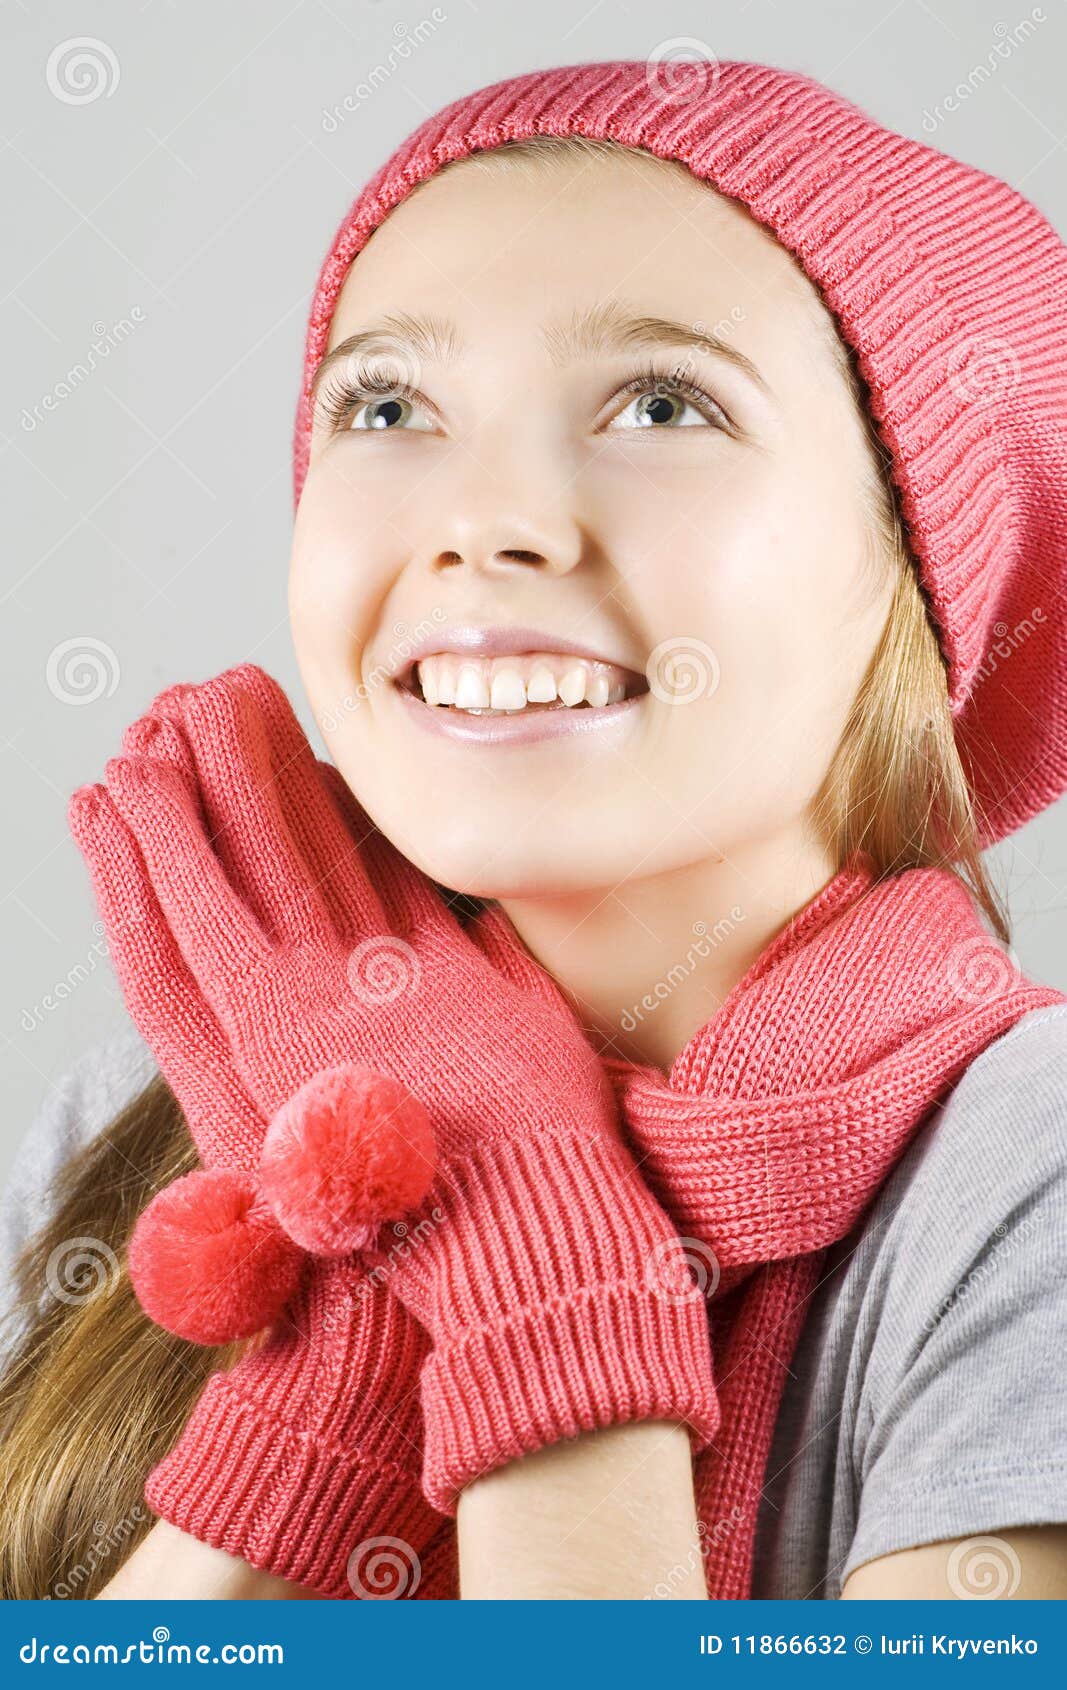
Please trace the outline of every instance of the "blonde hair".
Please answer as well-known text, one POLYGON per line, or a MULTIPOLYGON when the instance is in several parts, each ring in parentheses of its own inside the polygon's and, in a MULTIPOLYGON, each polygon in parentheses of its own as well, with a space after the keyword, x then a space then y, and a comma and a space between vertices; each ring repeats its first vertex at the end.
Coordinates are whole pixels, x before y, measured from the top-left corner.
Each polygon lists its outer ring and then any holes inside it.
MULTIPOLYGON (((19 1267, 17 1317, 27 1329, 0 1384, 0 1489, 6 1500, 7 1525, 0 1539, 0 1598, 94 1597, 151 1525, 142 1496, 146 1473, 175 1441, 212 1368, 230 1363, 238 1352, 202 1349, 161 1332, 141 1311, 130 1286, 124 1252, 135 1219, 156 1191, 196 1165, 197 1157, 180 1109, 162 1076, 157 1076, 63 1172, 52 1219, 25 1251, 19 1267), (88 1234, 115 1252, 118 1271, 99 1295, 84 1302, 42 1301, 41 1265, 63 1242, 88 1234)), ((813 824, 840 866, 857 848, 867 851, 880 878, 914 867, 939 866, 959 876, 1001 941, 1010 939, 1007 913, 988 880, 980 855, 973 801, 955 743, 944 660, 897 506, 886 454, 878 439, 855 358, 829 321, 828 343, 866 424, 870 474, 862 493, 874 567, 890 571, 895 584, 885 626, 812 809, 813 824)), ((614 142, 540 136, 492 150, 493 165, 538 167, 566 153, 632 152, 614 142)))
POLYGON ((136 1217, 155 1193, 198 1164, 183 1114, 165 1081, 158 1075, 60 1173, 50 1221, 24 1250, 16 1266, 17 1303, 11 1318, 26 1329, 0 1384, 0 1489, 5 1499, 5 1526, 0 1538, 0 1599, 94 1597, 153 1523, 142 1497, 146 1473, 174 1443, 211 1370, 237 1352, 199 1348, 172 1337, 147 1320, 134 1296, 124 1256, 136 1217), (73 1240, 88 1240, 106 1270, 87 1293, 79 1286, 67 1298, 48 1291, 43 1264, 73 1240))

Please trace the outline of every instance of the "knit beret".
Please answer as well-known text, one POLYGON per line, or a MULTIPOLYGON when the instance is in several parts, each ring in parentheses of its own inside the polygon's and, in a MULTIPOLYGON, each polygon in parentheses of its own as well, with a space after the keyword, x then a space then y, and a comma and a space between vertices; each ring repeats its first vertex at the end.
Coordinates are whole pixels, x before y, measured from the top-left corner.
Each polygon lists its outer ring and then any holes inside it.
POLYGON ((956 740, 978 808, 982 846, 994 844, 1067 790, 1067 620, 1063 613, 1067 519, 1067 248, 1039 210, 1005 182, 879 125, 850 102, 805 76, 751 63, 649 61, 580 64, 524 74, 465 95, 425 121, 380 168, 345 214, 320 269, 310 311, 294 437, 294 497, 298 503, 307 469, 311 427, 310 381, 328 343, 330 319, 349 266, 377 225, 418 184, 450 160, 537 134, 608 138, 684 164, 696 176, 741 202, 799 261, 855 353, 875 430, 885 448, 909 545, 946 660, 956 740))

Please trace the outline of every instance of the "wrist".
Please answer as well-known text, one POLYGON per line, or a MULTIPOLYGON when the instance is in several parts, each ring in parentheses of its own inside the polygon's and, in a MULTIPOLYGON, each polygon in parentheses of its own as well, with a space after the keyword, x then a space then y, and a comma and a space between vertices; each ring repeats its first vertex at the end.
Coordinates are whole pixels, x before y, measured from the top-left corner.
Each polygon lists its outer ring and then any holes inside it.
POLYGON ((482 1473, 551 1443, 614 1424, 651 1419, 685 1423, 696 1451, 708 1446, 719 1425, 719 1409, 713 1380, 706 1302, 691 1278, 665 1284, 664 1257, 682 1249, 671 1223, 644 1184, 622 1142, 602 1134, 568 1133, 527 1140, 483 1143, 437 1182, 433 1195, 435 1222, 410 1231, 395 1267, 394 1288, 426 1325, 434 1343, 420 1377, 425 1441, 422 1488, 435 1510, 454 1515, 460 1491, 482 1473))
POLYGON ((320 1596, 347 1598, 361 1594, 359 1569, 368 1545, 385 1534, 405 1546, 415 1569, 420 1552, 442 1522, 422 1494, 414 1447, 408 1463, 381 1457, 374 1448, 351 1448, 320 1432, 285 1424, 242 1395, 229 1375, 213 1375, 175 1447, 148 1476, 144 1497, 155 1514, 184 1533, 264 1573, 301 1585, 320 1596))
POLYGON ((694 1456, 709 1445, 718 1430, 720 1416, 712 1372, 706 1310, 699 1296, 680 1305, 671 1305, 643 1286, 622 1284, 571 1291, 543 1307, 515 1312, 500 1324, 471 1333, 426 1358, 421 1384, 425 1442, 422 1481, 425 1497, 439 1513, 455 1515, 460 1492, 487 1473, 545 1447, 595 1430, 642 1421, 674 1422, 686 1426, 694 1456))
POLYGON ((161 1518, 102 1591, 99 1599, 161 1599, 281 1600, 314 1598, 315 1592, 253 1567, 243 1561, 184 1532, 161 1518))

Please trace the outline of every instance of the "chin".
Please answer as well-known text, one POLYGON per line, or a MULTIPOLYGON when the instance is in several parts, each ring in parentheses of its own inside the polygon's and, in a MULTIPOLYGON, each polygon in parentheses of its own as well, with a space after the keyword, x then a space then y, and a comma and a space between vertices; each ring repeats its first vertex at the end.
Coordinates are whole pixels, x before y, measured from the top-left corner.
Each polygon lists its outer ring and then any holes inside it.
POLYGON ((417 864, 430 877, 453 891, 484 899, 503 900, 549 896, 564 889, 551 865, 525 850, 502 850, 499 855, 487 850, 487 841, 484 835, 473 852, 460 846, 451 848, 438 837, 417 864))
POLYGON ((422 873, 455 892, 488 899, 516 898, 551 894, 559 884, 554 865, 545 862, 544 852, 502 827, 498 833, 482 818, 471 825, 450 815, 438 816, 428 805, 412 828, 408 814, 393 816, 387 806, 371 812, 380 830, 422 873))
POLYGON ((494 850, 487 835, 483 833, 472 851, 458 845, 451 849, 437 836, 418 865, 436 881, 454 891, 482 898, 502 901, 565 897, 615 883, 625 877, 613 864, 585 854, 580 860, 560 850, 560 841, 554 841, 551 853, 527 843, 501 840, 498 850, 494 850))

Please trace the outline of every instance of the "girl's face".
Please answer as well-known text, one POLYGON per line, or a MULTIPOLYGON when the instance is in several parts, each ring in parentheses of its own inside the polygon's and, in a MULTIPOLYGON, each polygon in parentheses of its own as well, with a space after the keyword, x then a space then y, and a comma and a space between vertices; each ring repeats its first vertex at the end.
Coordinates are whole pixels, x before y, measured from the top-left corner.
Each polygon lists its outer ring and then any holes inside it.
POLYGON ((489 155, 438 175, 389 216, 351 267, 333 318, 291 562, 290 611, 300 673, 333 760, 378 827, 423 871, 455 889, 503 899, 587 891, 805 837, 806 812, 823 779, 889 607, 888 571, 872 585, 862 491, 869 473, 862 422, 834 357, 828 317, 790 255, 741 208, 675 166, 642 157, 568 157, 536 171, 489 155))

